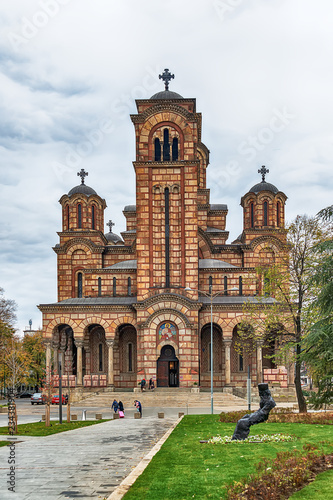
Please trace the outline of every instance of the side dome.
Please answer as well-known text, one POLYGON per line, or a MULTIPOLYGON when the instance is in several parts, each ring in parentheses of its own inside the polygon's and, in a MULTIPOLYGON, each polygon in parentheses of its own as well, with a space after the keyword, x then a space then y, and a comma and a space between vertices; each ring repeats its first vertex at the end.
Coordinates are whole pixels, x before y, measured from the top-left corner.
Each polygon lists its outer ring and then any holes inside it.
POLYGON ((167 90, 163 90, 165 91, 161 91, 153 95, 150 99, 170 100, 177 99, 183 99, 183 97, 179 94, 175 92, 167 90))
POLYGON ((263 181, 253 186, 249 191, 250 192, 257 194, 260 192, 265 191, 269 191, 275 194, 277 194, 279 191, 277 187, 272 184, 265 181, 263 181))
POLYGON ((97 195, 96 191, 90 187, 84 184, 80 184, 80 185, 74 187, 69 191, 68 196, 79 193, 88 196, 93 195, 97 195))
POLYGON ((105 237, 108 241, 113 243, 115 244, 119 243, 123 243, 123 241, 120 236, 110 231, 111 232, 105 233, 105 237))

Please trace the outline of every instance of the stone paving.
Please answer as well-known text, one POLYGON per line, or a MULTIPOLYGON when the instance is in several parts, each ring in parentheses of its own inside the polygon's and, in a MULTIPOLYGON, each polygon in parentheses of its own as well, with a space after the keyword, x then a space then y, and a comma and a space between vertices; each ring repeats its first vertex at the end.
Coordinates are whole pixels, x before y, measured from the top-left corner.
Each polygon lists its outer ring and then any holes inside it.
POLYGON ((131 418, 119 419, 76 430, 45 437, 18 438, 19 443, 15 445, 16 459, 16 481, 15 495, 7 489, 7 482, 9 447, 0 447, 0 500, 54 500, 77 499, 83 500, 107 498, 170 427, 176 420, 178 415, 160 420, 155 416, 145 417, 139 420, 134 419, 132 414, 131 418))

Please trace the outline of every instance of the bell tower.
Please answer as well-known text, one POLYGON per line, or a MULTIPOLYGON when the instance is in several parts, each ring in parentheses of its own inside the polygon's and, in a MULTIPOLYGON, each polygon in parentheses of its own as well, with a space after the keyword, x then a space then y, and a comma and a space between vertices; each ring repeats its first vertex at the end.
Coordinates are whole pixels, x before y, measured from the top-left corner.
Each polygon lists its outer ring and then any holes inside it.
POLYGON ((201 145, 201 114, 196 112, 196 100, 192 98, 184 98, 177 93, 169 90, 169 81, 175 77, 167 69, 158 77, 165 82, 165 90, 157 93, 147 100, 136 100, 138 113, 131 116, 136 135, 136 158, 134 165, 136 176, 136 195, 137 235, 136 243, 137 257, 137 290, 138 300, 143 300, 154 287, 171 291, 188 286, 198 288, 198 192, 200 181, 204 176, 200 174, 201 164, 208 164, 201 156, 208 151, 201 145))

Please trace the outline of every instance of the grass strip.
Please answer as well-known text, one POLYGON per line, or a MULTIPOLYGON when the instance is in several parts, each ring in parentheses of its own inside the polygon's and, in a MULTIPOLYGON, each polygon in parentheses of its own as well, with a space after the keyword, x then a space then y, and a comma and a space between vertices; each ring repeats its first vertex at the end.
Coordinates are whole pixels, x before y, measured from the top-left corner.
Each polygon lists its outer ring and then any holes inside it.
MULTIPOLYGON (((44 422, 39 422, 24 424, 19 424, 17 427, 17 434, 14 436, 46 436, 71 430, 73 430, 84 427, 94 425, 108 421, 109 419, 101 419, 103 420, 83 421, 74 421, 69 423, 65 422, 61 424, 57 421, 51 421, 50 427, 46 427, 44 422)), ((0 427, 0 435, 8 435, 8 427, 0 427)))
POLYGON ((317 475, 315 479, 312 483, 290 496, 288 500, 333 500, 333 487, 332 489, 333 481, 333 470, 323 472, 317 475))
MULTIPOLYGON (((216 444, 200 443, 200 440, 208 440, 214 436, 221 435, 232 435, 235 427, 234 423, 219 423, 219 415, 187 415, 178 425, 141 475, 126 494, 123 500, 161 500, 174 500, 201 499, 218 500, 226 498, 227 488, 235 482, 239 482, 245 477, 256 472, 256 465, 265 458, 274 459, 279 452, 297 449, 301 450, 304 444, 310 443, 317 444, 329 440, 333 441, 333 427, 329 425, 283 423, 266 423, 255 426, 255 434, 275 434, 280 433, 295 436, 295 441, 257 443, 249 443, 245 445, 216 444)), ((332 450, 329 445, 322 443, 321 447, 324 453, 328 453, 332 450)))

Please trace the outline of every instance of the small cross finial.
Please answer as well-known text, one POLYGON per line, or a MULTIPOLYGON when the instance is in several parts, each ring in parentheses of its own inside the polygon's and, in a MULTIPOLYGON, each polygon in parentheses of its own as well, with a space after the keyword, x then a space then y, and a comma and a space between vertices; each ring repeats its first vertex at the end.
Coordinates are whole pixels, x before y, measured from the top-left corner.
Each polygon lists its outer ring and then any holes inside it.
POLYGON ((159 79, 161 79, 164 81, 165 85, 165 89, 166 91, 169 90, 169 83, 171 79, 174 79, 174 74, 171 74, 169 71, 169 69, 164 69, 164 73, 163 71, 162 75, 159 75, 159 79))
POLYGON ((261 169, 258 170, 258 174, 259 172, 262 176, 262 182, 265 182, 265 176, 268 172, 269 174, 269 169, 265 169, 267 168, 264 166, 262 166, 261 169))
POLYGON ((86 173, 84 169, 80 169, 82 170, 76 174, 81 177, 81 184, 84 184, 84 178, 89 175, 88 174, 87 171, 86 173))
POLYGON ((108 226, 109 226, 110 232, 112 232, 112 227, 116 224, 111 221, 113 220, 109 220, 109 222, 105 224, 108 226))

